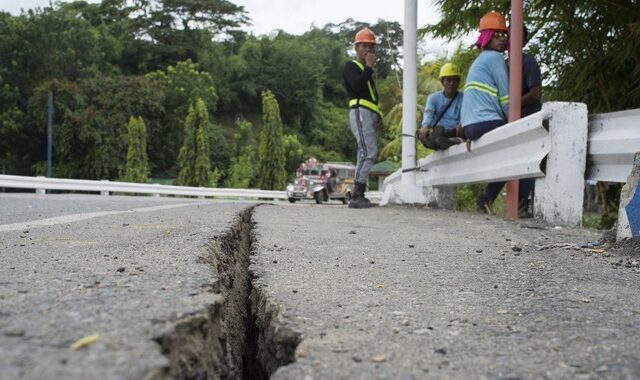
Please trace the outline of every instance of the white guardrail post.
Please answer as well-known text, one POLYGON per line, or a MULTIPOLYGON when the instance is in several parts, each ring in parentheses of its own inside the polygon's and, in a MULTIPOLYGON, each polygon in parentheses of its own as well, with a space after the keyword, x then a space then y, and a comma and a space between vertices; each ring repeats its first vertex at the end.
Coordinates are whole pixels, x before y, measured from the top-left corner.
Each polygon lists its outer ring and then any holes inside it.
MULTIPOLYGON (((107 198, 110 194, 110 192, 108 191, 101 191, 100 194, 102 196, 107 196, 107 198)), ((101 180, 99 181, 106 184, 104 185, 109 185, 107 184, 111 181, 107 180, 101 180)))
POLYGON ((546 161, 545 177, 535 179, 534 216, 549 223, 573 226, 580 226, 582 221, 583 200, 584 194, 584 177, 586 165, 588 125, 587 105, 580 103, 551 102, 543 104, 543 112, 548 122, 551 146, 546 161))
MULTIPOLYGON (((41 187, 37 187, 35 188, 36 194, 41 195, 45 195, 46 193, 46 188, 43 182, 43 186, 41 187)), ((37 176, 38 179, 42 179, 43 180, 47 178, 48 177, 42 176, 37 176)))

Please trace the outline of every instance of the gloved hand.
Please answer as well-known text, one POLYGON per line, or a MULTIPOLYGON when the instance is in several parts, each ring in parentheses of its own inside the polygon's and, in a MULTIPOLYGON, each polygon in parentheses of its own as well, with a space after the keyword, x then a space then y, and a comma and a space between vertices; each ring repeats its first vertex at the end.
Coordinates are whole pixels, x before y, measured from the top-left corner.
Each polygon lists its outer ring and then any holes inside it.
POLYGON ((431 128, 427 127, 423 127, 425 128, 421 128, 418 132, 418 140, 422 142, 424 144, 427 138, 431 132, 431 128))

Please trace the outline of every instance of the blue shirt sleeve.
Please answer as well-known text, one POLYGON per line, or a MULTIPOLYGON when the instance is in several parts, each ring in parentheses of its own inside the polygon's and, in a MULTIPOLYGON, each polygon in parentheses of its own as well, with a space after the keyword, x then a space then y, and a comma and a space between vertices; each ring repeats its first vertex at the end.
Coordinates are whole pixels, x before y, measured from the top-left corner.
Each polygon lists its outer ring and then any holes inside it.
POLYGON ((436 94, 432 94, 428 97, 426 102, 422 120, 421 127, 424 128, 427 126, 432 126, 435 119, 435 117, 437 106, 435 98, 436 94))

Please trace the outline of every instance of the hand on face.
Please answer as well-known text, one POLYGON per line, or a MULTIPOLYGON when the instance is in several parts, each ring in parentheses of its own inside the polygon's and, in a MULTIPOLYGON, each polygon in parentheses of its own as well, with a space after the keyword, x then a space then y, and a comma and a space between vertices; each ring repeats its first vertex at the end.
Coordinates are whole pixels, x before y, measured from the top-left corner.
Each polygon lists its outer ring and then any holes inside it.
POLYGON ((361 43, 356 46, 357 56, 366 63, 364 64, 369 67, 373 67, 377 59, 377 56, 375 50, 375 45, 371 44, 361 43))
POLYGON ((373 67, 377 59, 376 53, 369 51, 371 52, 367 52, 365 56, 365 62, 366 66, 373 67))

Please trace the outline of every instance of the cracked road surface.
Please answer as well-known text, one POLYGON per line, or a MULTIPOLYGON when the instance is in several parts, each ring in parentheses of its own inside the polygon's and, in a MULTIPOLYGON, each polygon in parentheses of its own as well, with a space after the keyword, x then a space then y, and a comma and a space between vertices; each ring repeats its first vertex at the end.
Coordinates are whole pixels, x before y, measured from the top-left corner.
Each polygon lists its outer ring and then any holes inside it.
POLYGON ((54 196, 2 196, 0 205, 0 379, 91 379, 250 378, 270 372, 273 379, 314 379, 623 378, 640 378, 640 275, 637 256, 598 245, 602 232, 541 225, 531 221, 512 222, 477 214, 399 207, 355 210, 333 203, 318 206, 310 203, 264 205, 169 198, 54 196), (77 339, 97 333, 100 339, 80 350, 70 348, 77 339))
POLYGON ((282 309, 283 323, 301 334, 302 340, 296 351, 296 362, 280 368, 273 377, 277 379, 323 379, 522 378, 640 378, 640 274, 637 266, 619 266, 622 258, 592 245, 602 237, 600 232, 540 225, 529 221, 515 223, 475 214, 408 208, 380 208, 363 210, 323 207, 290 207, 272 206, 257 208, 254 216, 258 236, 253 268, 282 309))

